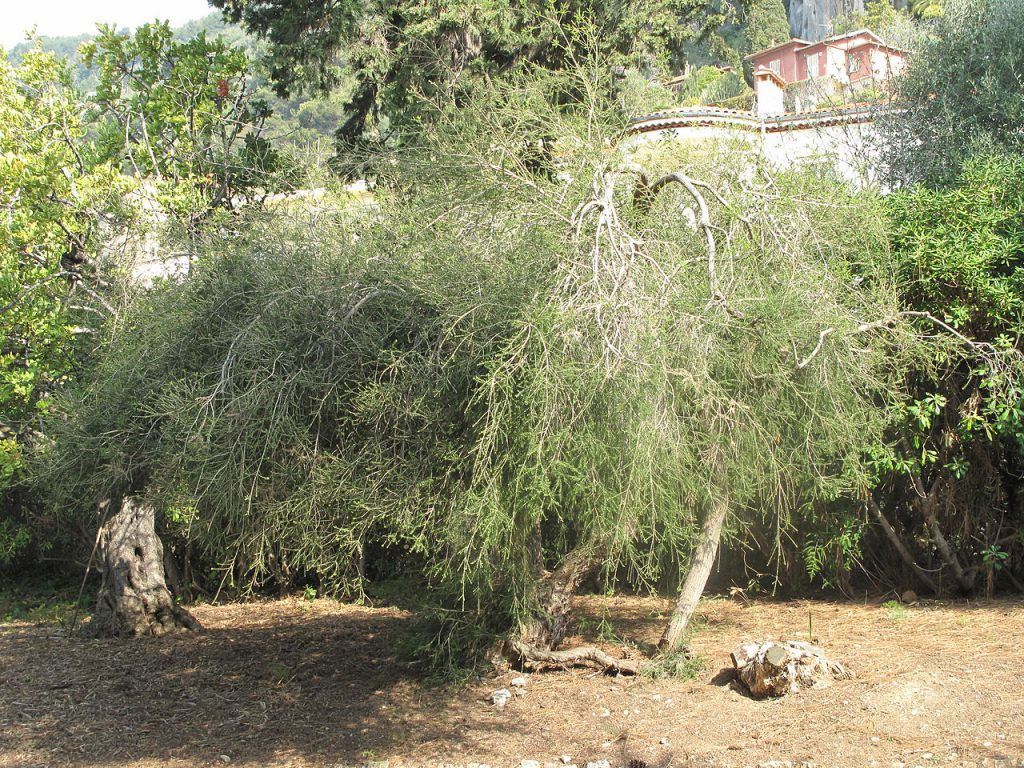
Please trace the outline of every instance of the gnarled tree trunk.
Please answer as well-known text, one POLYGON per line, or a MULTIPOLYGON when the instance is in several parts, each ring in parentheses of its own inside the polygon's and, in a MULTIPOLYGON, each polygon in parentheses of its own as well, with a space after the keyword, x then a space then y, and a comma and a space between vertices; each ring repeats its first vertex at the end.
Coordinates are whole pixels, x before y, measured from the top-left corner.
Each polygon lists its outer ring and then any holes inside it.
POLYGON ((567 632, 572 608, 572 598, 584 581, 596 573, 603 561, 600 557, 578 548, 569 552, 555 570, 539 574, 535 597, 535 607, 530 618, 520 629, 520 639, 530 645, 551 650, 557 648, 564 639, 567 632))
POLYGON ((548 572, 538 567, 535 606, 530 618, 520 626, 519 637, 510 643, 512 654, 522 661, 541 666, 548 665, 563 667, 584 664, 593 664, 610 671, 633 674, 639 670, 637 662, 614 658, 596 647, 590 646, 557 650, 567 633, 572 609, 572 598, 584 581, 596 573, 604 560, 595 552, 578 548, 571 551, 553 571, 548 572))
POLYGON ((103 580, 94 615, 86 631, 93 636, 130 637, 143 635, 160 636, 182 631, 198 631, 202 628, 190 614, 175 603, 166 585, 163 558, 163 547, 155 531, 155 517, 153 507, 127 496, 122 502, 120 510, 110 518, 100 531, 99 549, 103 571, 103 580))

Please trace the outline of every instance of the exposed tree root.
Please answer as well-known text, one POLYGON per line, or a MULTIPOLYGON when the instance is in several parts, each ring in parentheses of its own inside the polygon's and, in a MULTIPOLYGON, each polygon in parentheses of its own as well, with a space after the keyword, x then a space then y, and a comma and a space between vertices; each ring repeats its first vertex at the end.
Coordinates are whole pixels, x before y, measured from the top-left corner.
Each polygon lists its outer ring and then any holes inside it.
POLYGON ((622 674, 635 675, 639 672, 640 662, 614 658, 593 645, 561 650, 550 650, 530 645, 519 640, 512 640, 510 649, 525 662, 530 662, 534 664, 559 666, 594 665, 600 666, 603 670, 616 672, 622 674))

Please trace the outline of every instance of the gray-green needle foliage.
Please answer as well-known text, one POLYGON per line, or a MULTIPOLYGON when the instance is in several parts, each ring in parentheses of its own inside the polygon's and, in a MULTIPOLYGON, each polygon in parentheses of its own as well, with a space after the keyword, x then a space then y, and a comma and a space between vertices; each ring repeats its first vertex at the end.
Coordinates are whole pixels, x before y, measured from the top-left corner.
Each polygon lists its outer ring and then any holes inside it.
POLYGON ((606 571, 645 585, 685 568, 703 515, 713 500, 727 497, 734 534, 756 517, 772 521, 780 536, 813 500, 859 489, 863 448, 879 439, 912 344, 900 321, 877 201, 818 171, 773 175, 746 149, 635 147, 620 137, 622 109, 605 96, 609 83, 585 70, 486 89, 464 107, 438 115, 416 143, 370 159, 380 182, 374 214, 320 213, 313 222, 274 212, 246 219, 233 233, 209 234, 206 255, 185 282, 168 284, 140 297, 132 313, 112 329, 100 361, 79 390, 66 396, 48 477, 64 510, 85 513, 100 498, 135 492, 159 501, 175 534, 188 537, 241 584, 259 584, 300 571, 315 571, 329 590, 352 585, 368 546, 390 567, 417 568, 463 610, 503 613, 505 628, 535 610, 537 583, 572 550, 598 558, 606 571), (665 172, 683 172, 708 209, 681 183, 644 188, 665 172))

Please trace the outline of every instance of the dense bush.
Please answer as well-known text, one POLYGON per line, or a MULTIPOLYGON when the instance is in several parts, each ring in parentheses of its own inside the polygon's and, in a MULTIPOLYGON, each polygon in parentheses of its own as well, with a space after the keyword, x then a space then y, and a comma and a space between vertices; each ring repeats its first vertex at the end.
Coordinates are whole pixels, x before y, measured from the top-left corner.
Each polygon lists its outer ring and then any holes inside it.
POLYGON ((896 400, 907 353, 915 347, 897 311, 877 201, 812 172, 773 177, 750 155, 607 146, 622 124, 604 81, 577 76, 549 77, 486 91, 460 110, 439 114, 417 144, 366 160, 379 178, 378 208, 319 213, 312 223, 276 212, 213 226, 190 278, 147 294, 109 333, 98 365, 64 401, 46 479, 58 506, 95 523, 94 502, 134 492, 157 502, 171 525, 242 586, 287 582, 299 573, 316 573, 327 592, 360 585, 368 546, 382 562, 412 564, 461 608, 524 620, 536 611, 547 570, 578 557, 641 585, 686 569, 701 520, 714 505, 726 503, 734 532, 753 520, 769 521, 778 545, 797 513, 863 485, 862 453, 885 429, 883 404, 896 400), (681 170, 687 182, 652 184, 659 174, 681 170), (591 94, 568 107, 563 95, 591 94))
POLYGON ((885 156, 894 185, 922 182, 930 186, 955 184, 965 160, 976 151, 1001 150, 1024 152, 1024 135, 1019 128, 1024 120, 1024 94, 1020 86, 1024 71, 1024 5, 1016 0, 949 0, 932 33, 920 45, 905 76, 899 80, 896 97, 902 108, 884 121, 885 156))
POLYGON ((962 334, 975 352, 971 360, 938 356, 932 371, 919 371, 912 379, 912 397, 895 413, 899 439, 893 452, 878 455, 884 498, 909 542, 923 524, 928 535, 918 558, 932 570, 944 569, 947 585, 969 592, 983 575, 992 589, 1000 571, 1011 580, 1024 559, 1024 496, 1019 492, 1024 473, 1021 451, 1024 446, 1024 414, 1016 371, 1024 320, 1024 160, 1020 155, 978 156, 967 161, 957 181, 946 190, 918 187, 893 196, 889 202, 892 241, 905 305, 912 311, 934 313, 954 333, 962 334))

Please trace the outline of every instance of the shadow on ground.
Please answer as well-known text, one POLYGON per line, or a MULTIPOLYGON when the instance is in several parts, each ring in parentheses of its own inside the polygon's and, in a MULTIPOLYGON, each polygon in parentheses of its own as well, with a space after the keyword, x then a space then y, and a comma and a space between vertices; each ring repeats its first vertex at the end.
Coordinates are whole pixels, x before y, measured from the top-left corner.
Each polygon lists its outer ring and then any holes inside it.
MULTIPOLYGON (((227 756, 233 762, 266 763, 283 761, 289 754, 313 763, 359 763, 402 746, 410 738, 421 744, 441 739, 456 749, 464 734, 463 719, 451 717, 448 706, 452 697, 442 689, 423 684, 424 672, 396 651, 414 619, 401 611, 365 609, 319 601, 312 607, 297 601, 262 605, 251 611, 243 605, 208 610, 207 630, 201 635, 159 639, 93 640, 66 637, 53 625, 8 625, 0 629, 0 749, 38 756, 39 764, 113 765, 149 759, 203 764, 227 756)), ((510 723, 491 714, 481 701, 479 718, 474 718, 473 733, 480 737, 490 730, 507 731, 510 723)))

